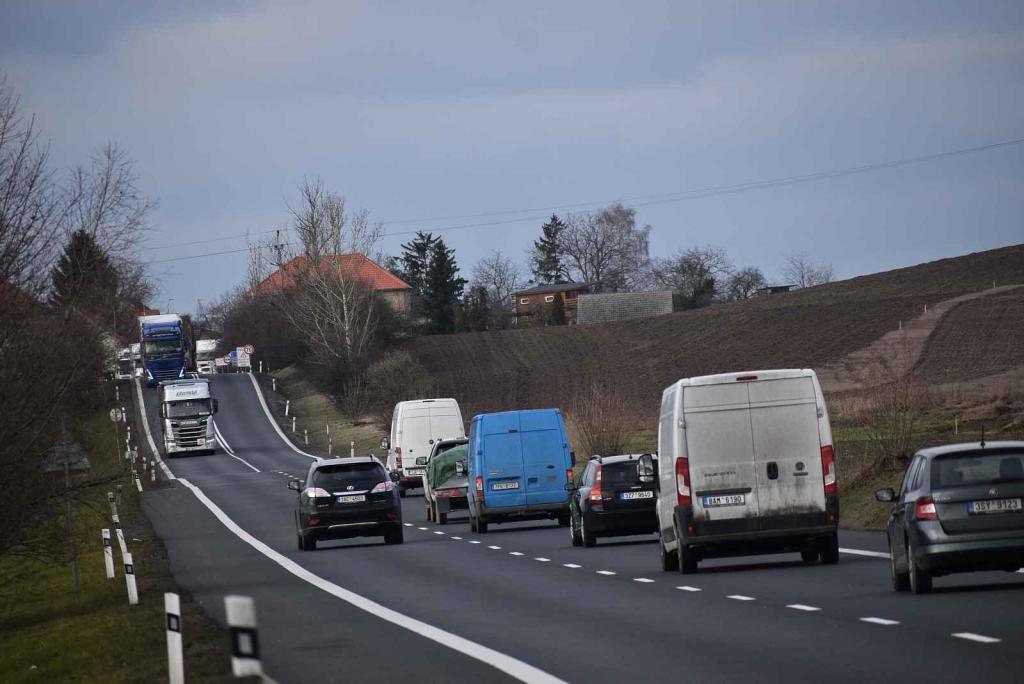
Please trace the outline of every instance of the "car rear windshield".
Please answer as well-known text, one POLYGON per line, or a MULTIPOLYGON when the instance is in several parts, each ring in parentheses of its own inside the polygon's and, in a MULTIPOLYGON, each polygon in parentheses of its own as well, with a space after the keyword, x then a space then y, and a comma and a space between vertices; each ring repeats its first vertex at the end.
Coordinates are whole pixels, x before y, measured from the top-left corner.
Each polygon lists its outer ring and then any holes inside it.
POLYGON ((381 465, 374 463, 356 463, 321 467, 314 471, 312 486, 319 487, 329 490, 345 489, 350 485, 356 490, 369 489, 386 479, 386 473, 381 465))
MULTIPOLYGON (((640 484, 637 471, 637 461, 632 460, 608 464, 603 464, 601 470, 601 481, 603 486, 631 486, 640 484)), ((657 462, 655 459, 655 473, 657 470, 657 462)))
POLYGON ((932 465, 932 488, 938 488, 991 484, 1001 482, 1024 481, 1024 452, 973 453, 951 454, 936 457, 932 465))

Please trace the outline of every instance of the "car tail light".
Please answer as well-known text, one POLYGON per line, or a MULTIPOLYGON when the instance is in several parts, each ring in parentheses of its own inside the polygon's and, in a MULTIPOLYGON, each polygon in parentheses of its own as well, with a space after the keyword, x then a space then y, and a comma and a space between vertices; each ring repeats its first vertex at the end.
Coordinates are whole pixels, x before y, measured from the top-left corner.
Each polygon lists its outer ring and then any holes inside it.
POLYGON ((690 485, 690 473, 688 459, 684 457, 677 457, 675 465, 677 492, 677 501, 678 505, 692 505, 692 501, 690 485))
POLYGON ((588 496, 588 501, 595 503, 602 503, 603 499, 602 487, 601 483, 602 477, 602 465, 596 465, 595 483, 588 496))
POLYGON ((484 498, 484 481, 482 476, 477 476, 475 479, 475 486, 476 492, 478 499, 482 501, 484 498))
POLYGON ((916 500, 915 505, 915 518, 918 520, 937 520, 937 513, 934 500, 930 497, 921 497, 916 500))
POLYGON ((308 520, 308 525, 313 526, 314 526, 318 525, 320 521, 317 517, 310 517, 308 520))
POLYGON ((313 487, 311 488, 307 488, 304 493, 310 498, 327 497, 331 496, 329 492, 324 489, 317 487, 313 487))
POLYGON ((371 491, 371 494, 391 492, 394 488, 394 483, 390 480, 385 480, 375 485, 371 491))
POLYGON ((395 453, 396 461, 395 459, 396 469, 402 469, 402 452, 401 447, 395 447, 395 453))
POLYGON ((573 478, 574 472, 572 468, 568 468, 566 471, 567 481, 567 483, 571 483, 573 482, 573 478))
POLYGON ((836 464, 833 446, 829 445, 821 446, 821 458, 823 477, 824 491, 825 495, 835 495, 837 492, 837 487, 836 464))
POLYGON ((394 520, 397 519, 397 515, 394 511, 390 511, 386 513, 386 518, 390 520, 394 520))

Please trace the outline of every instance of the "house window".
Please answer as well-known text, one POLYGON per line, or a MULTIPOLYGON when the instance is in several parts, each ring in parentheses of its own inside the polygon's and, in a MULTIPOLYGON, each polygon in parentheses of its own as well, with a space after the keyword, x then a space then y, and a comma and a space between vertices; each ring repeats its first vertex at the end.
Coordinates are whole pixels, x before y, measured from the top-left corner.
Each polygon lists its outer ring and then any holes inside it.
POLYGON ((521 298, 520 300, 520 304, 522 305, 526 305, 529 304, 530 300, 529 298, 521 298))
POLYGON ((552 295, 549 295, 545 296, 544 300, 546 303, 550 303, 554 302, 555 297, 552 295))

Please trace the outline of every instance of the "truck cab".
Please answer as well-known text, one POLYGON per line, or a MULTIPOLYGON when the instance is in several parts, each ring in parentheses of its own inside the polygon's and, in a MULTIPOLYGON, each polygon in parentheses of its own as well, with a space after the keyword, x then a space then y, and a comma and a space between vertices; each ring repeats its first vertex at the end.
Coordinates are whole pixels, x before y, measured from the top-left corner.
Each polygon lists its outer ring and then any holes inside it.
POLYGON ((201 375, 211 375, 217 372, 216 365, 216 352, 219 344, 219 340, 213 340, 205 339, 196 341, 196 366, 197 372, 201 375))
POLYGON ((161 384, 159 391, 160 406, 159 411, 165 451, 168 456, 184 452, 198 452, 213 453, 216 445, 213 416, 218 410, 218 401, 210 396, 209 381, 202 379, 189 379, 169 381, 161 384))
POLYGON ((117 380, 131 380, 134 376, 134 362, 131 348, 127 347, 119 350, 117 354, 115 376, 117 380))
POLYGON ((176 314, 165 314, 139 317, 141 350, 143 363, 143 372, 148 387, 155 387, 165 381, 185 378, 189 370, 189 341, 186 322, 182 317, 176 314))

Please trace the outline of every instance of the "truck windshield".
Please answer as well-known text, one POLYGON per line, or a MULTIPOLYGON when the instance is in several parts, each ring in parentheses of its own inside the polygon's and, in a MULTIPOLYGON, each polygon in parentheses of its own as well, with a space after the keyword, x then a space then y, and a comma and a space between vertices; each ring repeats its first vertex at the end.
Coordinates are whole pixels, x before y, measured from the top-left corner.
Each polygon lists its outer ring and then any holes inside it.
POLYGON ((172 356, 176 356, 181 354, 181 345, 179 340, 147 340, 145 343, 145 354, 148 359, 172 356))
POLYGON ((193 399, 189 400, 166 402, 166 412, 168 418, 179 418, 198 417, 210 415, 211 411, 210 399, 193 399))
POLYGON ((196 353, 196 361, 209 361, 215 359, 215 351, 201 351, 196 353))

